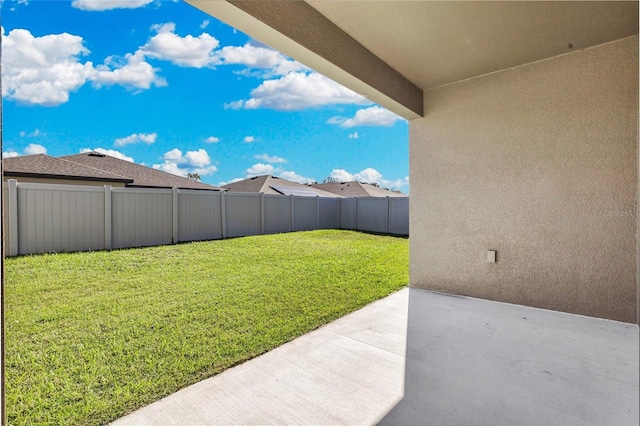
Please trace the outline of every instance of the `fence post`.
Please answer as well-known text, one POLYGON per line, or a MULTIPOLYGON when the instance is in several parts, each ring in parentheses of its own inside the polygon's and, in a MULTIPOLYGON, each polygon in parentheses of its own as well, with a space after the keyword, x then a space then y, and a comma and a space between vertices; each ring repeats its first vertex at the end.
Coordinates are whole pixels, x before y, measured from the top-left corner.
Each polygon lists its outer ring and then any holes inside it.
POLYGON ((10 256, 15 256, 19 254, 18 245, 18 201, 17 180, 13 179, 8 179, 8 194, 9 200, 8 204, 9 214, 9 227, 8 231, 10 236, 10 246, 8 251, 10 256))
POLYGON ((178 243, 179 239, 179 220, 178 216, 179 208, 178 204, 179 196, 177 187, 172 187, 173 203, 173 222, 172 239, 172 243, 174 244, 178 243))
POLYGON ((261 234, 265 234, 265 207, 264 203, 265 199, 265 195, 263 191, 259 194, 261 195, 260 201, 261 211, 261 234))
POLYGON ((358 211, 358 201, 359 197, 355 197, 356 202, 355 211, 356 220, 355 221, 355 230, 359 230, 358 223, 359 212, 358 211))
POLYGON ((226 238, 226 208, 225 195, 226 191, 222 190, 220 193, 221 201, 221 219, 222 239, 226 238))
POLYGON ((316 229, 320 229, 320 210, 319 195, 317 195, 316 198, 316 229))
POLYGON ((105 250, 112 250, 112 200, 111 185, 104 185, 104 226, 105 250))
POLYGON ((289 195, 290 199, 291 217, 291 232, 294 232, 295 230, 295 216, 294 201, 294 197, 293 195, 289 195))
POLYGON ((390 198, 389 196, 386 196, 387 206, 387 212, 386 229, 386 233, 389 234, 390 222, 391 205, 390 198))

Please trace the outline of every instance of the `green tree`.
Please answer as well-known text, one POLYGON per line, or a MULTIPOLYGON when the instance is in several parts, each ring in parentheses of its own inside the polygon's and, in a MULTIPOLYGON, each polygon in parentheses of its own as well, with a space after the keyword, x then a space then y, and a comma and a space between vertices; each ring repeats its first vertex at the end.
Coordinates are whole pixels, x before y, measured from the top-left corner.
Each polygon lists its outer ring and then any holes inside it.
POLYGON ((339 180, 331 176, 327 177, 322 180, 322 183, 339 183, 339 180))
POLYGON ((195 173, 188 173, 187 176, 188 179, 196 181, 201 181, 201 176, 197 173, 193 172, 195 173))

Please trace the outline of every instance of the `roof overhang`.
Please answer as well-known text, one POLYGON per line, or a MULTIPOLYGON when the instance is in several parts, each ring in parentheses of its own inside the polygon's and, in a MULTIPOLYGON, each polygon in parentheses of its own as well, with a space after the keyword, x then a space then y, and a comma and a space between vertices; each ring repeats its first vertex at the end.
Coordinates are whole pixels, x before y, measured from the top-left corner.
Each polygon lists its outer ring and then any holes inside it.
POLYGON ((563 1, 549 2, 527 1, 326 1, 310 0, 289 1, 185 0, 190 4, 246 33, 407 119, 423 116, 423 93, 428 89, 587 48, 638 34, 638 1, 563 1))
POLYGON ((56 174, 38 173, 7 171, 3 171, 3 176, 8 177, 38 178, 41 179, 55 179, 66 180, 83 181, 110 182, 115 182, 129 184, 133 182, 133 180, 128 178, 107 178, 91 176, 60 175, 56 174))
POLYGON ((186 0, 190 4, 231 25, 239 30, 295 59, 305 65, 362 95, 372 101, 405 118, 411 119, 421 117, 423 112, 423 91, 382 60, 372 53, 310 5, 302 1, 232 1, 186 0))

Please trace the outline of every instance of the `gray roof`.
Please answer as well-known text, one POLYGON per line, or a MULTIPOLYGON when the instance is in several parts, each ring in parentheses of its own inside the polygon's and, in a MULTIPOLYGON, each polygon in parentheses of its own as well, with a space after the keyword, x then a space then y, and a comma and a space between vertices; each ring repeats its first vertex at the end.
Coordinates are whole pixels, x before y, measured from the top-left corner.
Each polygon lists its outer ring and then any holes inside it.
POLYGON ((328 192, 295 182, 290 181, 285 179, 269 175, 263 175, 242 180, 222 186, 222 188, 226 189, 230 192, 243 192, 260 193, 282 195, 284 191, 278 191, 278 188, 296 188, 310 190, 314 191, 314 196, 333 198, 341 197, 339 195, 328 192))
POLYGON ((332 193, 341 195, 345 197, 408 197, 407 194, 395 192, 368 184, 355 181, 350 181, 348 182, 313 184, 312 187, 332 193))
POLYGON ((158 170, 145 166, 106 155, 94 152, 73 155, 60 157, 60 159, 66 160, 96 169, 113 173, 133 179, 131 183, 126 186, 145 187, 155 187, 170 188, 175 187, 183 189, 216 190, 221 190, 218 187, 189 179, 158 170))
POLYGON ((49 156, 45 154, 37 154, 35 155, 21 156, 2 159, 2 167, 4 175, 8 177, 30 177, 56 179, 95 181, 114 182, 129 184, 133 182, 131 178, 108 171, 98 169, 62 158, 57 158, 49 156))

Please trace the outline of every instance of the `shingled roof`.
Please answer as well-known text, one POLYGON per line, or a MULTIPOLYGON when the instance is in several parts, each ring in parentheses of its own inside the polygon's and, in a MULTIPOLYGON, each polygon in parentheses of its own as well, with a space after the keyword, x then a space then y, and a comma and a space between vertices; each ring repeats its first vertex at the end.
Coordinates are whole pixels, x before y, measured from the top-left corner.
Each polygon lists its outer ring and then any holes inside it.
POLYGON ((137 187, 158 187, 169 188, 176 187, 182 189, 215 190, 221 190, 218 187, 189 179, 158 170, 138 164, 95 152, 90 152, 73 155, 60 157, 62 159, 89 167, 95 169, 117 174, 132 179, 132 183, 126 185, 128 186, 137 187))
POLYGON ((133 183, 133 179, 107 171, 101 170, 75 162, 60 158, 51 157, 45 154, 38 154, 34 155, 21 156, 2 159, 2 169, 5 177, 31 177, 70 180, 98 181, 111 182, 121 182, 127 184, 133 183))
POLYGON ((313 184, 312 187, 332 193, 341 195, 345 197, 407 197, 408 195, 401 193, 395 192, 368 184, 355 181, 348 181, 350 182, 313 184))
POLYGON ((222 186, 222 188, 226 189, 230 192, 246 192, 272 194, 282 195, 286 193, 286 188, 289 188, 306 192, 307 194, 298 193, 297 195, 317 196, 331 198, 337 198, 342 196, 291 181, 270 175, 263 175, 249 178, 236 182, 222 186))

